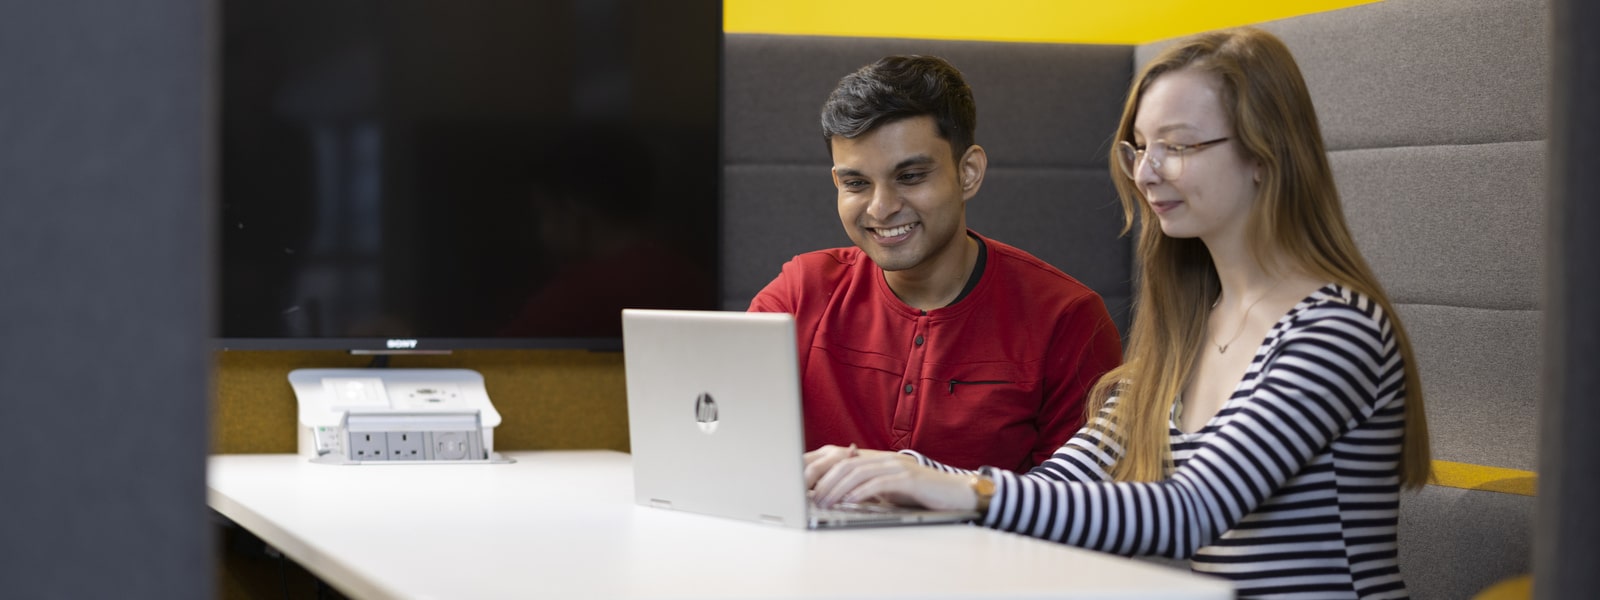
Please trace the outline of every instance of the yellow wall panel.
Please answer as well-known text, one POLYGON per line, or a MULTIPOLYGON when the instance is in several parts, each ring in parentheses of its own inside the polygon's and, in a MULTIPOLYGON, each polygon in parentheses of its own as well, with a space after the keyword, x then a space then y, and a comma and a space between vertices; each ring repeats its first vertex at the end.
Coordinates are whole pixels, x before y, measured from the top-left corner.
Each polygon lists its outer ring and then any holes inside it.
POLYGON ((1256 23, 1370 3, 1375 0, 1305 0, 1288 2, 1257 0, 1226 2, 1187 0, 1147 0, 1128 2, 1065 0, 994 0, 986 3, 969 0, 724 0, 724 30, 731 33, 748 33, 1030 42, 1112 44, 1140 44, 1207 30, 1256 23))
MULTIPOLYGON (((620 352, 590 352, 578 350, 471 350, 444 356, 392 356, 391 368, 468 368, 482 373, 490 400, 503 419, 495 433, 495 450, 592 449, 629 450, 623 358, 620 352)), ((216 353, 217 367, 213 400, 212 453, 295 453, 298 404, 287 377, 296 368, 360 368, 370 363, 372 358, 334 351, 227 351, 216 353)))

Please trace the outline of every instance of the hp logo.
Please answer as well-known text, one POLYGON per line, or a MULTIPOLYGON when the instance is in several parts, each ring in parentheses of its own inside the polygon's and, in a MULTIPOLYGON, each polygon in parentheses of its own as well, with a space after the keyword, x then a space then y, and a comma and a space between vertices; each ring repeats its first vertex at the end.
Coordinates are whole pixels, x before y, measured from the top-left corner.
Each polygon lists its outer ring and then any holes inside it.
POLYGON ((695 404, 695 419, 699 428, 706 434, 714 433, 718 424, 718 411, 716 403, 709 393, 702 393, 698 395, 695 404))

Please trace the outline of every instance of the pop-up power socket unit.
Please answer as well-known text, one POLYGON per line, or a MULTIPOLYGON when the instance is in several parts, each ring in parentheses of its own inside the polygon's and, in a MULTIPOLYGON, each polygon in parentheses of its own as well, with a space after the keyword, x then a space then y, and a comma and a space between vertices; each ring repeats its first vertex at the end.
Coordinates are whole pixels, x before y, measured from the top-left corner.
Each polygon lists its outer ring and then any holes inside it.
POLYGON ((396 464, 509 463, 514 461, 493 452, 493 430, 502 420, 490 402, 480 373, 466 369, 296 369, 288 376, 298 400, 298 452, 313 462, 329 464, 396 464))

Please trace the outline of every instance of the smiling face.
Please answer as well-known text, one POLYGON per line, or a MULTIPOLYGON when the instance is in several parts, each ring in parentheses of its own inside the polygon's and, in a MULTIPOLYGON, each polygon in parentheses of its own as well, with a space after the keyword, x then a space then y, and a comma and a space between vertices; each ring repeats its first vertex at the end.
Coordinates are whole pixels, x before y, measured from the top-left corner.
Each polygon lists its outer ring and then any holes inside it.
MULTIPOLYGON (((1159 220, 1163 232, 1168 236, 1182 238, 1200 238, 1209 244, 1226 239, 1238 240, 1244 233, 1257 188, 1261 167, 1258 162, 1242 154, 1238 140, 1231 140, 1182 153, 1182 171, 1171 181, 1162 177, 1148 160, 1139 161, 1133 181, 1159 220)), ((1232 125, 1222 103, 1221 79, 1217 76, 1193 69, 1179 69, 1159 76, 1149 84, 1140 100, 1134 123, 1134 145, 1141 149, 1191 145, 1234 135, 1232 125)), ((1166 161, 1175 158, 1169 151, 1166 161)))
POLYGON ((968 148, 959 162, 954 158, 950 143, 938 135, 934 119, 923 115, 890 122, 854 138, 835 137, 830 141, 834 163, 833 173, 841 222, 852 241, 886 272, 929 275, 965 270, 962 248, 965 238, 965 203, 976 193, 987 160, 978 146, 968 148))

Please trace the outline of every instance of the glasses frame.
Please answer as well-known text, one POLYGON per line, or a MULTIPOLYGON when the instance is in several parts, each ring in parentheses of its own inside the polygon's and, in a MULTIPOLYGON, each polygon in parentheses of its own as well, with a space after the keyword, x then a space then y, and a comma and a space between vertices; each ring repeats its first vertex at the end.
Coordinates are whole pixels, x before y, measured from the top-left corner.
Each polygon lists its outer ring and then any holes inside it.
POLYGON ((1163 145, 1169 148, 1163 157, 1159 159, 1150 156, 1147 152, 1148 146, 1144 149, 1134 146, 1132 142, 1124 140, 1118 143, 1118 157, 1117 164, 1124 175, 1131 180, 1137 180, 1139 167, 1148 158, 1151 162, 1152 170, 1164 180, 1175 180, 1181 176, 1183 159, 1186 155, 1231 140, 1231 135, 1211 140, 1188 144, 1170 144, 1158 139, 1152 145, 1163 145), (1172 173, 1163 173, 1164 168, 1172 173))

